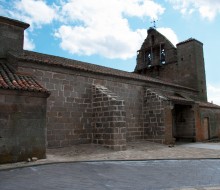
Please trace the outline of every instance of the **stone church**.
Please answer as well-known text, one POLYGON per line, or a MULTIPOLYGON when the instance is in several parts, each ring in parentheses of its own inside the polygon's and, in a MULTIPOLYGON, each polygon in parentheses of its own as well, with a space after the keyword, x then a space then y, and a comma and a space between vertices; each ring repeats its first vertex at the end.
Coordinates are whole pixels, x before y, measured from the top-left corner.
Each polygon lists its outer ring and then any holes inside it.
POLYGON ((148 34, 140 49, 137 53, 137 65, 132 73, 65 58, 23 50, 24 30, 28 28, 29 24, 1 16, 0 21, 0 163, 15 162, 25 160, 29 157, 45 158, 46 147, 51 148, 63 147, 85 143, 96 143, 115 150, 126 150, 126 142, 144 140, 167 144, 182 140, 199 141, 220 137, 220 106, 207 102, 206 82, 203 52, 203 44, 198 40, 191 38, 174 46, 168 39, 153 28, 148 28, 148 34))

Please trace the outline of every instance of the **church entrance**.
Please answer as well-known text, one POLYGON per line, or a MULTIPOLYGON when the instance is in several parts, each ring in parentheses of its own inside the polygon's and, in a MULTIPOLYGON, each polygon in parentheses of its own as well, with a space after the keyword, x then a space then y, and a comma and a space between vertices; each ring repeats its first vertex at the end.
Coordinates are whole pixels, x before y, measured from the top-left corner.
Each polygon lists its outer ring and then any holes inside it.
POLYGON ((195 139, 195 123, 194 112, 192 108, 192 105, 189 105, 175 104, 173 111, 173 136, 176 140, 177 141, 194 141, 195 139))

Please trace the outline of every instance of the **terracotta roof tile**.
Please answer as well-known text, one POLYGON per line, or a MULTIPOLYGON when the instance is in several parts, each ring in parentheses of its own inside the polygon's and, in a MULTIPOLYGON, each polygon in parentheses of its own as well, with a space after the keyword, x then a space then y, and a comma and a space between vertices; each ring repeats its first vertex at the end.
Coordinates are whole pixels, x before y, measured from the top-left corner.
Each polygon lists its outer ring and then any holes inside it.
POLYGON ((15 73, 7 64, 2 61, 0 61, 0 88, 7 89, 19 90, 28 91, 40 92, 44 92, 49 94, 49 91, 48 91, 43 87, 32 77, 27 75, 23 75, 18 73, 15 73))
POLYGON ((181 86, 176 84, 150 77, 134 73, 132 73, 115 69, 110 68, 89 63, 79 61, 60 57, 38 53, 29 51, 23 51, 23 52, 19 54, 15 52, 11 52, 8 54, 22 61, 27 61, 34 62, 42 64, 46 64, 61 67, 65 67, 71 69, 76 69, 90 72, 99 73, 112 76, 119 77, 134 79, 147 81, 150 82, 177 87, 182 88, 194 91, 196 90, 187 87, 181 86))

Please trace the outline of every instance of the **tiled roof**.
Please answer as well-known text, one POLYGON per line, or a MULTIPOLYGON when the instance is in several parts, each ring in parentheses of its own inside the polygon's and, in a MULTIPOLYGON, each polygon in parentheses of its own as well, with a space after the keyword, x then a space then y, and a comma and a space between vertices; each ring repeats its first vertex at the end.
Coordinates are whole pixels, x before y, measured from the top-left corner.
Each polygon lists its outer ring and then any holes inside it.
POLYGON ((23 52, 19 54, 16 52, 10 52, 9 54, 19 60, 24 61, 36 62, 37 63, 51 65, 61 67, 65 67, 71 69, 76 69, 86 71, 88 72, 99 73, 116 77, 130 78, 131 79, 142 80, 150 82, 155 83, 171 86, 179 88, 187 89, 192 91, 196 91, 195 90, 187 87, 181 86, 176 84, 150 77, 134 73, 132 73, 115 69, 110 68, 89 63, 79 61, 60 57, 38 53, 29 51, 23 51, 23 52))
POLYGON ((49 91, 48 91, 43 87, 32 77, 25 74, 21 74, 14 72, 12 68, 10 68, 7 64, 2 61, 0 61, 0 88, 4 89, 17 90, 27 91, 42 92, 49 94, 49 91))
POLYGON ((196 102, 198 103, 200 107, 211 108, 213 108, 220 109, 220 106, 212 103, 206 102, 196 102))

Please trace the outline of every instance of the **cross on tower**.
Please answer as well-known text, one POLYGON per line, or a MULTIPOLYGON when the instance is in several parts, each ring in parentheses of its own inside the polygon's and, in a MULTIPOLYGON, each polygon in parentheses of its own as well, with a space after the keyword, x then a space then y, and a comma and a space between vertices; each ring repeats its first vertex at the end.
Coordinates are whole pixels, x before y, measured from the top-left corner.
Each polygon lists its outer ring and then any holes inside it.
POLYGON ((158 20, 153 19, 151 22, 153 26, 153 28, 157 29, 156 28, 156 23, 158 20))

